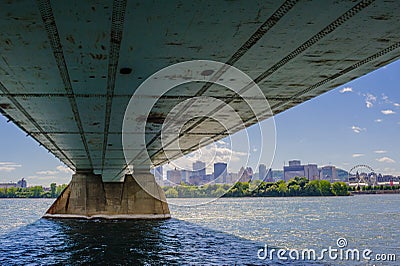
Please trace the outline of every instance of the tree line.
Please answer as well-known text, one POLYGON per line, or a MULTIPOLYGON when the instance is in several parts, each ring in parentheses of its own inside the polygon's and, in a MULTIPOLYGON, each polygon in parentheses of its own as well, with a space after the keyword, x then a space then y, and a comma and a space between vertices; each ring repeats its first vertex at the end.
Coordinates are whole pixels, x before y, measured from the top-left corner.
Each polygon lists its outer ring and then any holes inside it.
POLYGON ((250 182, 237 182, 233 185, 223 184, 209 184, 200 187, 182 184, 178 186, 170 187, 163 187, 166 197, 172 198, 209 197, 274 197, 297 196, 346 196, 350 195, 349 188, 345 182, 337 182, 331 183, 326 180, 311 180, 311 181, 304 177, 295 177, 286 182, 282 180, 275 182, 266 182, 258 180, 250 182))
POLYGON ((394 186, 386 185, 378 185, 374 186, 368 185, 366 186, 357 186, 351 187, 350 186, 349 191, 369 191, 386 190, 398 190, 400 189, 400 185, 392 185, 394 186))
POLYGON ((60 185, 56 185, 56 183, 52 183, 50 186, 50 190, 46 191, 42 186, 34 186, 26 188, 9 187, 7 188, 0 188, 0 198, 57 198, 65 188, 67 186, 66 184, 60 185))

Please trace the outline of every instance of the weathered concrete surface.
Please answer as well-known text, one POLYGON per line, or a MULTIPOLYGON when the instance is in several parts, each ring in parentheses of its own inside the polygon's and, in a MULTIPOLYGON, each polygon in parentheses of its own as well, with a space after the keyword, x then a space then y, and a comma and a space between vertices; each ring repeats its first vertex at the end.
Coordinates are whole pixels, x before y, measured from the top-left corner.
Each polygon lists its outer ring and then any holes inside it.
MULTIPOLYGON (((254 79, 268 100, 274 115, 315 97, 394 61, 400 57, 400 1, 384 1, 362 0, 354 1, 322 0, 188 1, 126 1, 122 0, 72 1, 0 1, 0 112, 73 170, 91 169, 106 181, 123 180, 127 166, 123 151, 121 132, 125 112, 132 95, 149 76, 170 65, 195 59, 213 60, 237 67, 254 79), (123 73, 123 68, 131 68, 131 74, 123 73)), ((226 136, 226 129, 212 119, 194 118, 185 128, 191 129, 179 133, 180 150, 173 149, 170 145, 161 145, 161 129, 167 116, 174 107, 192 97, 212 97, 226 102, 249 126, 258 122, 242 96, 223 86, 192 82, 170 89, 153 107, 146 124, 146 145, 132 148, 148 154, 154 167, 168 162, 165 151, 172 155, 194 151, 207 142, 201 141, 206 138, 216 141, 226 136)), ((139 156, 133 160, 132 165, 143 166, 143 157, 139 156)), ((145 132, 139 131, 130 133, 136 137, 145 132)), ((146 95, 145 99, 162 95, 146 95)))
POLYGON ((156 183, 154 177, 149 173, 142 173, 138 174, 139 181, 145 189, 141 187, 132 175, 126 175, 124 182, 103 182, 100 175, 81 173, 73 175, 71 182, 49 209, 44 216, 47 218, 76 218, 91 219, 95 218, 114 219, 163 219, 170 218, 170 213, 163 190, 156 183))

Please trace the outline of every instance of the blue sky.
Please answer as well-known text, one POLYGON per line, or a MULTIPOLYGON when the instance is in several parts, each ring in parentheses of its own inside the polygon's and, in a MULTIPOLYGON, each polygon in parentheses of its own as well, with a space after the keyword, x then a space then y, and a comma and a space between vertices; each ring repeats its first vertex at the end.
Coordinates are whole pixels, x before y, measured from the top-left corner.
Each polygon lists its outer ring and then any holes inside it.
MULTIPOLYGON (((366 164, 372 167, 376 171, 385 174, 391 174, 400 175, 400 143, 398 139, 400 124, 400 60, 382 68, 275 116, 277 138, 276 142, 277 146, 274 160, 272 165, 274 169, 282 169, 283 163, 293 159, 300 159, 304 163, 315 163, 321 166, 330 163, 346 170, 357 164, 366 164)), ((0 182, 16 181, 22 177, 26 178, 29 185, 39 184, 48 186, 52 181, 59 184, 69 182, 72 173, 51 154, 11 123, 7 123, 6 119, 0 115, 0 182)), ((241 166, 239 161, 231 170, 236 171, 241 166)), ((267 159, 261 158, 262 163, 267 159)))
POLYGON ((277 147, 274 164, 274 168, 281 168, 283 161, 290 159, 300 159, 305 163, 315 163, 322 165, 331 163, 341 168, 348 169, 357 164, 366 164, 372 167, 377 172, 400 175, 400 168, 398 164, 400 159, 400 143, 398 139, 400 124, 399 114, 400 110, 400 60, 337 88, 331 91, 277 115, 275 118, 277 130, 277 147))
POLYGON ((66 167, 57 159, 51 154, 46 151, 43 147, 39 147, 38 143, 29 137, 12 123, 7 123, 6 118, 0 115, 0 182, 14 182, 24 177, 27 181, 28 185, 42 185, 49 186, 50 183, 55 182, 59 184, 68 183, 71 178, 71 171, 66 167))

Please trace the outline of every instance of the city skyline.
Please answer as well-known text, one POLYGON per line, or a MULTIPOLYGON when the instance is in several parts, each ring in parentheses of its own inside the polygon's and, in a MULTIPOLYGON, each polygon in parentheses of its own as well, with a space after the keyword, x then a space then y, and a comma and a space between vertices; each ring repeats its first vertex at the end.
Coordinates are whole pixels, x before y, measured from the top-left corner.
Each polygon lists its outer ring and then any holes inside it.
MULTIPOLYGON (((323 165, 333 164, 342 169, 348 170, 355 165, 362 164, 370 165, 376 171, 385 174, 400 175, 400 150, 399 144, 396 140, 400 125, 400 91, 397 86, 400 82, 400 60, 348 83, 338 87, 324 94, 279 114, 274 117, 276 126, 276 153, 270 168, 278 169, 290 160, 295 159, 301 159, 305 164, 312 163, 323 165)), ((53 182, 60 184, 70 182, 72 171, 66 167, 51 154, 11 123, 7 123, 6 117, 0 116, 0 182, 16 181, 23 177, 33 185, 47 185, 53 182)), ((215 152, 215 161, 221 161, 226 158, 231 158, 227 170, 237 172, 241 166, 240 159, 246 155, 241 151, 231 151, 228 144, 221 140, 217 142, 215 150, 205 149, 205 154, 215 152)), ((248 128, 249 136, 255 139, 255 144, 260 143, 259 137, 248 128)), ((249 148, 251 153, 258 150, 262 147, 256 145, 249 148)), ((257 170, 257 162, 251 162, 247 165, 257 170)), ((270 165, 261 158, 261 163, 265 163, 268 169, 270 165)), ((207 170, 211 170, 211 163, 207 163, 207 170)), ((164 169, 169 169, 167 164, 164 169)))
MULTIPOLYGON (((298 177, 304 177, 309 180, 326 180, 331 183, 338 182, 348 182, 349 185, 360 182, 359 175, 367 176, 365 180, 372 184, 378 184, 374 182, 398 182, 400 176, 386 175, 375 171, 370 167, 366 165, 358 165, 348 171, 338 168, 334 165, 302 164, 300 160, 289 160, 288 165, 284 165, 282 169, 267 169, 264 164, 258 165, 258 172, 247 166, 242 166, 238 172, 231 172, 227 171, 227 164, 219 162, 214 163, 214 171, 210 173, 206 173, 205 169, 198 166, 205 167, 205 163, 201 161, 196 161, 193 165, 192 169, 178 169, 168 170, 164 176, 156 175, 156 179, 160 186, 175 186, 184 183, 190 185, 200 186, 208 184, 233 184, 237 182, 247 182, 259 180, 267 182, 274 182, 281 180, 287 182, 298 177), (369 179, 373 177, 376 179, 369 179)), ((162 166, 160 166, 161 172, 163 172, 162 166)))

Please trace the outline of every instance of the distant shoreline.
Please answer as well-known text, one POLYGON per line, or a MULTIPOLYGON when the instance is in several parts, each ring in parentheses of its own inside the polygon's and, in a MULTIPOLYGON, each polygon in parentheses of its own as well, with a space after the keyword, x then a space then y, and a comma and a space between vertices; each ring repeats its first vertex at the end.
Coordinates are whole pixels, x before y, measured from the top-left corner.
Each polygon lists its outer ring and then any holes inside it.
POLYGON ((366 195, 366 194, 370 195, 370 194, 374 195, 391 194, 400 194, 400 190, 396 189, 398 190, 379 190, 361 191, 351 191, 350 193, 353 195, 366 195))

